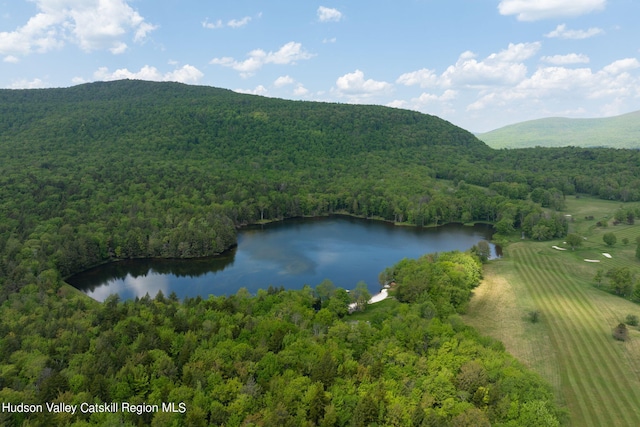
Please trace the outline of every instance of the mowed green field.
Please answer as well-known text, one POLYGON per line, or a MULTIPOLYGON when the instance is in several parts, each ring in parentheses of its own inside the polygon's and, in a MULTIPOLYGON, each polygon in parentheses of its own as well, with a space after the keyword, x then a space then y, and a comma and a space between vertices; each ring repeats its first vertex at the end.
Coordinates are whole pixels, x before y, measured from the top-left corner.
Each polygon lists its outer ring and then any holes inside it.
POLYGON ((640 235, 640 225, 623 225, 600 228, 594 224, 599 220, 611 217, 621 204, 591 199, 570 199, 567 212, 573 216, 571 231, 586 237, 582 247, 573 251, 552 249, 553 245, 567 247, 561 241, 543 242, 521 241, 504 248, 504 257, 489 264, 486 269, 485 279, 474 295, 465 320, 480 331, 503 341, 510 352, 554 385, 559 399, 569 410, 571 426, 640 426, 640 331, 630 326, 630 341, 620 342, 613 339, 611 330, 629 314, 640 315, 640 305, 602 291, 594 286, 593 277, 598 269, 628 266, 640 273, 640 262, 635 259, 635 238, 640 235), (602 243, 602 234, 608 231, 615 232, 619 242, 611 248, 602 243), (526 315, 533 310, 539 310, 541 315, 539 323, 531 323, 526 315), (597 263, 584 262, 585 258, 601 261, 597 263), (626 236, 631 243, 623 245, 621 241, 626 236), (583 219, 592 214, 595 220, 583 219), (613 258, 604 257, 602 253, 609 253, 613 258))

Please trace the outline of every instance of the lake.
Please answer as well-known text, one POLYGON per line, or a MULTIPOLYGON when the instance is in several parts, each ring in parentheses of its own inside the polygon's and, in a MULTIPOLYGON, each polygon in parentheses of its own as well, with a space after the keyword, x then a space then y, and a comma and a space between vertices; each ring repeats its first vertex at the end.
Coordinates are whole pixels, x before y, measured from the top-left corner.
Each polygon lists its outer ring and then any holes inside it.
MULTIPOLYGON (((239 229, 237 247, 218 257, 192 260, 127 260, 102 265, 69 278, 67 282, 99 301, 104 301, 109 295, 117 293, 121 299, 131 299, 149 294, 153 298, 160 290, 167 296, 174 291, 179 298, 200 296, 233 294, 243 286, 253 293, 262 288, 283 286, 288 289, 300 289, 306 284, 314 287, 326 278, 339 287, 352 290, 358 281, 364 281, 372 294, 379 290, 378 273, 404 258, 416 258, 426 253, 468 249, 481 240, 490 240, 494 228, 488 225, 467 226, 451 224, 435 228, 417 228, 343 216, 330 217, 296 219, 239 229)), ((493 257, 500 249, 491 244, 493 257)))

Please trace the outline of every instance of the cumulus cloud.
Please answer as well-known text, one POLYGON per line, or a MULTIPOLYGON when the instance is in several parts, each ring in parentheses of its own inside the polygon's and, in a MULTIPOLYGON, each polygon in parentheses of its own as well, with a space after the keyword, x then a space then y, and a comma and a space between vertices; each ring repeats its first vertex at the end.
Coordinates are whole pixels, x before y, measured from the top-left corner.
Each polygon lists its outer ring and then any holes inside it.
POLYGON ((37 78, 31 80, 23 79, 13 82, 10 86, 11 89, 34 89, 43 88, 47 86, 41 79, 37 78))
POLYGON ((604 33, 604 30, 596 27, 589 28, 588 30, 573 30, 567 29, 566 24, 559 24, 556 29, 544 35, 546 36, 544 37, 551 38, 572 39, 577 40, 589 38, 604 33))
POLYGON ((429 93, 423 93, 417 98, 412 101, 421 105, 424 105, 435 102, 446 102, 454 100, 457 96, 458 92, 454 90, 450 89, 446 90, 440 95, 429 93))
POLYGON ((360 98, 366 98, 371 96, 388 92, 392 89, 392 85, 390 83, 382 81, 376 81, 372 79, 365 79, 364 74, 361 70, 356 70, 355 72, 346 74, 340 77, 336 81, 336 86, 339 95, 348 96, 352 98, 352 100, 356 101, 360 98))
POLYGON ((477 131, 503 126, 505 116, 523 120, 544 116, 577 116, 605 114, 616 114, 636 108, 640 93, 640 57, 630 57, 619 59, 595 68, 588 65, 591 61, 590 57, 579 52, 555 55, 538 56, 543 44, 537 43, 510 44, 507 48, 482 58, 470 51, 461 53, 456 62, 441 70, 424 68, 402 74, 395 80, 397 92, 405 91, 408 95, 386 103, 389 107, 407 108, 442 116, 453 122, 465 126, 472 126, 477 131), (416 93, 416 88, 423 89, 416 93))
POLYGON ((635 58, 626 58, 624 59, 618 60, 604 67, 603 71, 609 74, 615 75, 627 72, 636 69, 640 67, 640 62, 635 58))
POLYGON ((294 79, 287 75, 286 76, 282 76, 277 78, 274 82, 274 86, 277 87, 281 87, 295 83, 294 79))
POLYGON ((225 26, 223 22, 219 19, 213 22, 210 22, 207 17, 207 19, 201 23, 204 28, 211 29, 217 29, 222 28, 225 26))
POLYGON ((34 0, 38 13, 30 18, 26 24, 10 32, 0 32, 0 54, 25 55, 36 52, 42 53, 61 48, 68 42, 78 45, 81 49, 88 52, 103 49, 107 49, 116 54, 124 52, 127 47, 124 39, 132 37, 134 42, 143 42, 151 31, 158 28, 148 22, 124 0, 34 0))
POLYGON ((3 62, 12 63, 17 63, 19 62, 19 58, 15 56, 11 55, 7 55, 3 60, 3 62))
POLYGON ((497 7, 501 15, 516 15, 518 20, 523 21, 533 21, 545 19, 569 16, 577 16, 604 9, 606 5, 606 0, 502 0, 497 7))
POLYGON ((235 92, 247 94, 259 95, 263 95, 261 96, 267 95, 268 91, 263 85, 259 85, 254 89, 235 89, 235 92))
POLYGON ((424 92, 417 97, 406 100, 395 100, 387 104, 387 106, 397 108, 402 108, 428 112, 432 114, 446 115, 455 113, 454 102, 459 97, 459 93, 457 90, 447 89, 440 94, 424 92))
POLYGON ((303 84, 298 83, 295 88, 293 92, 295 96, 304 96, 308 94, 309 92, 309 90, 302 85, 303 84))
POLYGON ((318 20, 321 22, 338 22, 343 18, 343 14, 335 8, 331 8, 320 6, 317 11, 318 20))
POLYGON ((628 58, 615 61, 598 71, 594 71, 590 68, 569 68, 558 66, 539 67, 532 75, 510 88, 497 88, 486 91, 474 102, 468 106, 468 110, 481 110, 492 106, 503 107, 525 99, 530 102, 562 99, 563 95, 568 94, 583 101, 608 99, 615 98, 626 99, 640 96, 640 77, 630 72, 640 68, 640 62, 635 58, 628 58))
POLYGON ((561 55, 545 56, 540 59, 543 61, 551 64, 558 65, 564 65, 582 63, 590 63, 590 58, 586 55, 582 54, 570 53, 572 54, 561 55))
POLYGON ((248 53, 248 58, 242 61, 239 61, 231 57, 213 58, 209 63, 232 68, 240 72, 243 77, 247 77, 252 75, 266 64, 278 64, 282 65, 293 64, 300 60, 311 59, 314 55, 304 50, 301 44, 292 41, 282 46, 278 51, 272 52, 266 52, 261 49, 254 50, 248 53))
POLYGON ((434 71, 429 69, 424 68, 419 70, 403 74, 396 80, 396 83, 408 86, 418 85, 422 88, 430 87, 437 85, 439 79, 437 75, 434 71))
POLYGON ((275 88, 281 88, 294 85, 293 95, 298 96, 305 96, 310 92, 305 88, 303 84, 296 82, 293 78, 288 75, 285 76, 281 76, 276 79, 273 84, 275 88))
POLYGON ((135 72, 130 71, 126 68, 120 69, 110 72, 107 67, 101 67, 95 72, 93 77, 97 80, 108 81, 124 79, 133 79, 155 81, 172 81, 191 84, 196 83, 205 75, 195 67, 187 64, 182 67, 170 72, 162 73, 155 67, 147 65, 143 66, 139 71, 135 72))
POLYGON ((225 23, 220 19, 212 22, 207 18, 202 22, 202 26, 207 29, 220 29, 226 27, 235 28, 233 29, 241 28, 247 25, 251 22, 252 18, 250 16, 246 16, 240 19, 231 19, 225 23))
POLYGON ((245 26, 250 22, 252 18, 248 16, 238 20, 234 19, 233 19, 228 22, 227 25, 232 28, 240 28, 245 26))
POLYGON ((449 66, 439 79, 441 85, 447 87, 463 85, 468 86, 480 86, 500 84, 505 85, 511 85, 520 81, 526 77, 527 67, 521 62, 530 58, 537 53, 540 48, 540 42, 530 43, 509 44, 508 48, 497 53, 492 54, 483 60, 477 61, 475 53, 467 51, 461 54, 455 65, 449 66))

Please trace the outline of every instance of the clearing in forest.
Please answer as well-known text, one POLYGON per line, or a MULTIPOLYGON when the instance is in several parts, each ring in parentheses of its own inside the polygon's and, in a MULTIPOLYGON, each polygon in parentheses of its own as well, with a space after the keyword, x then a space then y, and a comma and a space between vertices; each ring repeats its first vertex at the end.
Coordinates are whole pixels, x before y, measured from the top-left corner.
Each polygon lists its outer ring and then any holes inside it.
MULTIPOLYGON (((604 249, 601 236, 605 231, 612 231, 633 241, 636 234, 640 234, 640 226, 607 227, 604 231, 593 225, 594 221, 579 220, 571 225, 572 231, 588 237, 582 248, 560 252, 552 248, 548 242, 517 242, 504 248, 504 258, 492 262, 485 268, 485 280, 475 291, 465 320, 480 331, 502 341, 511 353, 550 382, 556 389, 560 402, 568 408, 573 426, 624 426, 640 425, 640 331, 635 327, 630 327, 630 339, 626 342, 614 341, 611 330, 629 314, 640 315, 640 305, 595 288, 592 277, 599 268, 605 269, 627 265, 636 270, 640 263, 631 256, 631 244, 604 249), (598 253, 602 262, 595 264, 586 263, 582 260, 598 253), (533 323, 531 313, 536 311, 540 314, 533 323), (602 256, 603 252, 611 253, 612 258, 602 256)), ((588 210, 587 201, 568 202, 570 214, 572 208, 582 213, 588 210)), ((597 214, 603 215, 603 202, 595 204, 597 214)), ((619 205, 611 203, 608 206, 610 215, 619 205)))

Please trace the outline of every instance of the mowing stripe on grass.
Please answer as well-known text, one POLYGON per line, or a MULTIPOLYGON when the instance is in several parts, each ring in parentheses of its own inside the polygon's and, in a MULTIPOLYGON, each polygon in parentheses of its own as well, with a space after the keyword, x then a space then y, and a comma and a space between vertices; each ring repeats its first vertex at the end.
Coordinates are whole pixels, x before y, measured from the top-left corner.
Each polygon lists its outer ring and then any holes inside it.
POLYGON ((639 381, 622 352, 611 337, 611 325, 591 297, 591 293, 585 292, 585 284, 572 274, 565 259, 538 252, 540 246, 530 245, 514 245, 509 248, 509 254, 514 264, 515 281, 520 279, 530 293, 538 309, 542 311, 552 341, 557 352, 563 380, 562 389, 572 415, 573 424, 581 426, 622 425, 640 425, 640 415, 637 410, 640 405, 639 381))
MULTIPOLYGON (((588 391, 596 391, 595 399, 601 399, 600 390, 593 381, 593 377, 581 378, 581 368, 591 362, 584 359, 588 356, 582 353, 575 358, 566 359, 561 357, 562 376, 565 382, 569 381, 573 386, 570 395, 565 396, 574 413, 578 410, 586 420, 596 421, 594 425, 605 425, 606 420, 600 416, 593 406, 587 402, 576 398, 575 394, 582 395, 589 394, 588 391)), ((567 305, 567 299, 560 294, 557 289, 541 289, 537 286, 531 286, 533 297, 537 304, 543 311, 547 324, 552 324, 560 322, 566 322, 567 318, 562 307, 567 305)), ((553 283, 557 278, 551 277, 541 269, 536 271, 523 263, 518 263, 516 270, 529 286, 538 281, 547 284, 553 283)), ((550 332, 552 340, 558 349, 559 344, 570 347, 576 347, 576 334, 572 333, 568 334, 564 332, 573 328, 565 324, 560 328, 552 328, 550 332)), ((588 423, 583 425, 592 425, 588 423)))

